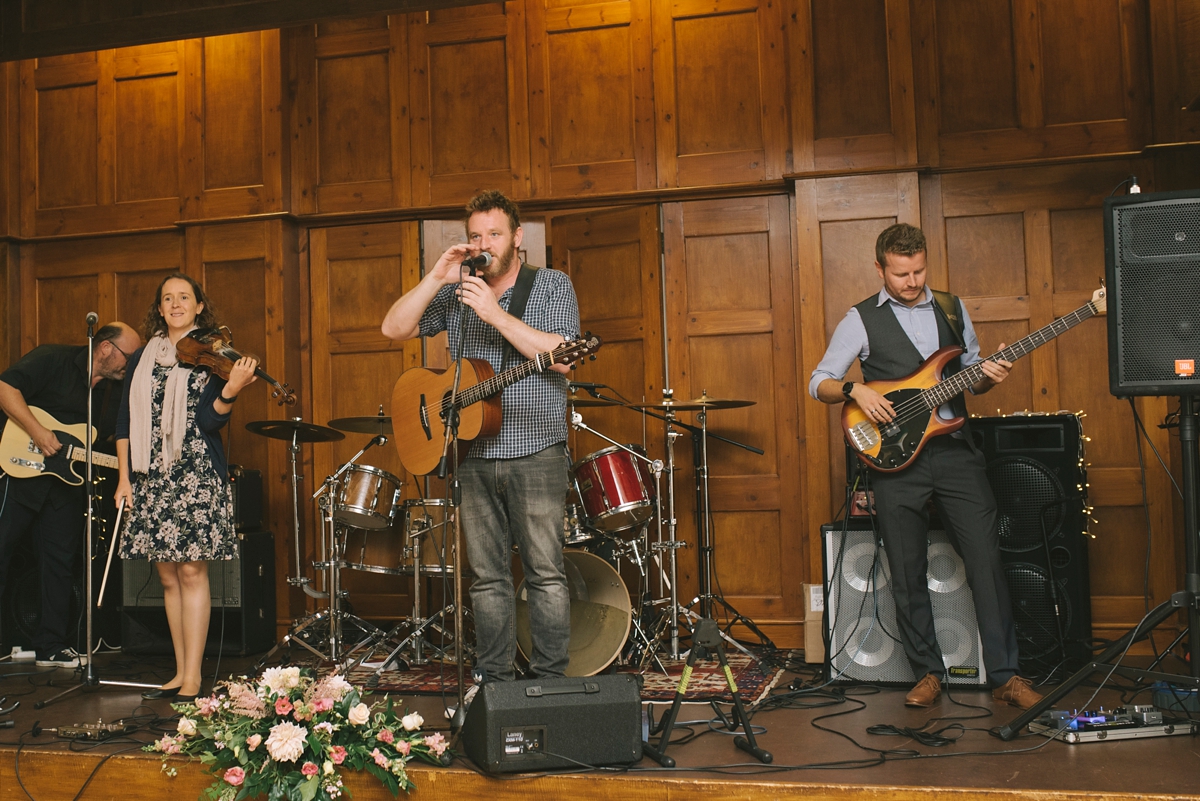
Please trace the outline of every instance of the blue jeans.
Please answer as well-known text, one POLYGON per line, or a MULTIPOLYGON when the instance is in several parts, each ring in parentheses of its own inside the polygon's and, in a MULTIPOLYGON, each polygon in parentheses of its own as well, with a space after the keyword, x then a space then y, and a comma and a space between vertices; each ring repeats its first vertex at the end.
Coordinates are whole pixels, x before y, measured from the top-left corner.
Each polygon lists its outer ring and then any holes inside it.
POLYGON ((569 660, 570 606, 562 549, 563 517, 568 481, 568 458, 563 444, 558 444, 531 455, 514 459, 467 459, 460 468, 463 530, 468 559, 476 577, 470 589, 476 630, 477 666, 485 670, 490 681, 515 679, 515 593, 511 565, 512 545, 517 544, 524 571, 532 639, 530 670, 538 676, 563 676, 569 660))

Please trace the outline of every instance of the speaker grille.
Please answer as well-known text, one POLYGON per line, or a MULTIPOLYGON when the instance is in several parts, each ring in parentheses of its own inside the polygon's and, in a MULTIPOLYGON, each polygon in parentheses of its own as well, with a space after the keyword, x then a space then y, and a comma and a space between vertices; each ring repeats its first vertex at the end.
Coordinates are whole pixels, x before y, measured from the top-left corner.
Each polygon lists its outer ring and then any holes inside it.
POLYGON ((1016 562, 1005 565, 1005 572, 1012 597, 1014 620, 1022 664, 1054 653, 1058 647, 1058 626, 1060 622, 1064 633, 1071 630, 1073 615, 1072 604, 1063 581, 1059 579, 1058 600, 1062 621, 1056 621, 1054 604, 1050 589, 1048 573, 1038 565, 1016 562))
POLYGON ((1119 251, 1124 266, 1128 266, 1147 261, 1193 259, 1200 257, 1200 199, 1182 199, 1123 207, 1118 213, 1119 251))
POLYGON ((1043 524, 1047 536, 1053 538, 1060 533, 1064 517, 1063 501, 1065 497, 1061 483, 1044 464, 1023 456, 1010 456, 997 459, 988 465, 987 474, 998 504, 1000 549, 1012 552, 1024 552, 1043 546, 1043 524))

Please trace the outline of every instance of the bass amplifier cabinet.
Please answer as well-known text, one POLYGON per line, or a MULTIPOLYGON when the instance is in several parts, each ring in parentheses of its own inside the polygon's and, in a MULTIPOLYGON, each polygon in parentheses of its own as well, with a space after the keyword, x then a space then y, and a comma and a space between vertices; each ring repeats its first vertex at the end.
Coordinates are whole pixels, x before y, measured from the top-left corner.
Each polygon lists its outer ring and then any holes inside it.
MULTIPOLYGON (((912 685, 916 680, 899 638, 888 563, 882 544, 878 542, 870 519, 851 518, 845 529, 841 523, 821 526, 826 600, 827 668, 833 681, 859 681, 880 684, 912 685)), ((962 561, 942 529, 930 529, 928 551, 928 581, 938 642, 945 662, 948 682, 959 685, 987 685, 987 679, 973 601, 962 561)))
POLYGON ((1194 394, 1200 391, 1200 378, 1195 369, 1200 355, 1200 283, 1194 279, 1200 269, 1200 191, 1140 194, 1107 199, 1103 206, 1105 245, 1110 391, 1117 396, 1194 394))
POLYGON ((569 677, 483 683, 468 709, 462 732, 464 753, 481 769, 491 773, 542 771, 561 768, 579 769, 581 765, 633 764, 642 758, 642 719, 638 678, 626 673, 577 678, 569 677))
MULTIPOLYGON (((238 558, 208 563, 212 610, 205 654, 219 653, 245 655, 268 650, 275 641, 274 539, 270 531, 239 533, 238 558)), ((122 650, 142 654, 172 654, 173 650, 163 608, 163 589, 154 564, 144 560, 123 560, 123 579, 122 650)))
POLYGON ((1087 537, 1087 482, 1080 420, 1072 413, 972 418, 972 435, 986 459, 988 477, 998 506, 1000 547, 1013 607, 1022 673, 1042 676, 1060 666, 1073 672, 1091 660, 1091 621, 1087 537))

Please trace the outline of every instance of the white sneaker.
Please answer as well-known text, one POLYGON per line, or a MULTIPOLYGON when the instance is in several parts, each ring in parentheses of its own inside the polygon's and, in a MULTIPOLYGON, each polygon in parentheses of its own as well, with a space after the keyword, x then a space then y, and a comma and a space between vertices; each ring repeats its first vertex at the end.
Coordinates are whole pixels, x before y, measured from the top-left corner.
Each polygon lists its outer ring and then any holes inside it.
POLYGON ((76 652, 73 648, 65 647, 56 652, 37 658, 35 664, 39 667, 66 668, 76 668, 88 663, 87 657, 76 652))

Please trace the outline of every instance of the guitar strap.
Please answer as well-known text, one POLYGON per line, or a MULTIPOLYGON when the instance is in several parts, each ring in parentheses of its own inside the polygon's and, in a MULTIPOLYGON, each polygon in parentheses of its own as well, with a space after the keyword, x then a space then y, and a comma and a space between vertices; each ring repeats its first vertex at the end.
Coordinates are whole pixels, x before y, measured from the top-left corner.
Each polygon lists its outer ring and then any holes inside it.
POLYGON ((965 325, 961 311, 961 307, 959 299, 951 293, 932 290, 935 309, 939 311, 955 335, 959 346, 965 351, 965 325))
MULTIPOLYGON (((522 263, 517 279, 514 285, 507 312, 514 317, 522 321, 530 294, 537 274, 537 268, 532 268, 522 263)), ((507 366, 511 360, 517 353, 510 343, 506 341, 503 362, 503 366, 507 366)))

